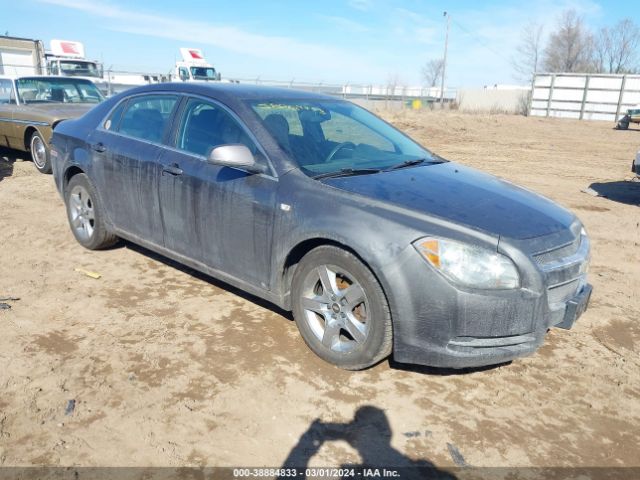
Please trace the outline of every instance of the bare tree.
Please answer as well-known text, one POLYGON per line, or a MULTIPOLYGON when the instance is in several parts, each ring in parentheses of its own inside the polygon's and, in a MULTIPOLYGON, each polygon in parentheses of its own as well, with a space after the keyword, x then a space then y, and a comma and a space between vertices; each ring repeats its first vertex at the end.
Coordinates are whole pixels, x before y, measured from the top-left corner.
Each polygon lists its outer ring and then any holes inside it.
POLYGON ((391 96, 395 95, 397 87, 402 87, 406 86, 400 75, 396 73, 393 74, 389 73, 387 79, 386 86, 387 92, 387 96, 391 96))
POLYGON ((543 56, 543 67, 550 72, 593 72, 596 68, 594 57, 594 42, 593 35, 585 24, 583 18, 574 10, 567 10, 560 16, 556 31, 551 33, 543 56))
POLYGON ((540 66, 542 53, 542 48, 543 26, 535 22, 531 22, 523 28, 520 42, 516 48, 516 52, 511 60, 512 66, 516 73, 516 78, 524 82, 530 82, 538 71, 540 66))
POLYGON ((638 70, 638 59, 637 50, 640 43, 640 29, 632 20, 627 18, 620 21, 612 28, 606 27, 602 28, 599 33, 595 45, 595 53, 599 72, 616 74, 625 73, 632 73, 638 70))
POLYGON ((441 58, 429 60, 422 68, 422 77, 426 85, 430 87, 435 87, 442 76, 444 64, 444 60, 441 58))

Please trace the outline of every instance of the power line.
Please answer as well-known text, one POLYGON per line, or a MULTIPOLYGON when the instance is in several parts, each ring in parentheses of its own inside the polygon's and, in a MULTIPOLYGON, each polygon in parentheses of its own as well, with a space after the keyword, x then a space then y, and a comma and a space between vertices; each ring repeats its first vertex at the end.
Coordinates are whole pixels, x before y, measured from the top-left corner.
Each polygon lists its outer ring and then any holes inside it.
POLYGON ((456 26, 469 35, 475 38, 481 46, 495 55, 499 57, 507 62, 510 62, 510 59, 506 58, 503 54, 497 51, 490 46, 488 44, 484 39, 475 33, 466 28, 453 18, 452 21, 456 26))

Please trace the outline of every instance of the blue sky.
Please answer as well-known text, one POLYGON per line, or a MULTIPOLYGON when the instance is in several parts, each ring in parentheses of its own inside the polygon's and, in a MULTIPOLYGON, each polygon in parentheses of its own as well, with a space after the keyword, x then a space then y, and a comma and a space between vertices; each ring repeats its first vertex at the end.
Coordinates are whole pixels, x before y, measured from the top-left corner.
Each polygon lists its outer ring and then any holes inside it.
POLYGON ((131 71, 169 72, 182 47, 199 47, 223 75, 231 77, 342 83, 384 84, 393 76, 408 85, 420 85, 420 68, 428 59, 442 57, 445 27, 444 10, 452 14, 447 84, 454 87, 514 83, 510 60, 522 29, 529 21, 542 22, 550 31, 559 13, 568 8, 576 9, 593 29, 613 23, 625 17, 640 19, 640 4, 634 1, 544 0, 527 2, 499 0, 482 2, 469 0, 447 1, 417 0, 331 0, 315 1, 293 0, 136 0, 0 0, 0 33, 44 40, 47 48, 51 39, 77 40, 84 43, 87 56, 103 61, 106 67, 131 71))

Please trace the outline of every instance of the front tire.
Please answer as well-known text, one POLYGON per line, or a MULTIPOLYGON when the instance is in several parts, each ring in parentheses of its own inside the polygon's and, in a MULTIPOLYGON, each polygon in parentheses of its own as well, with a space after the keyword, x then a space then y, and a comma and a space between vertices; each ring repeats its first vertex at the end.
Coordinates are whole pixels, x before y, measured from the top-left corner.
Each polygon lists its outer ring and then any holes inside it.
POLYGON ((100 204, 94 187, 85 174, 77 174, 71 178, 65 190, 65 201, 68 219, 72 232, 79 243, 86 248, 92 250, 104 249, 116 243, 118 238, 107 229, 103 208, 100 204))
POLYGON ((52 171, 50 157, 50 152, 49 148, 41 135, 38 131, 34 131, 30 139, 30 151, 33 162, 38 171, 44 174, 50 174, 52 171))
POLYGON ((294 274, 292 289, 292 302, 294 317, 300 333, 310 349, 325 361, 347 370, 359 370, 372 366, 390 355, 392 348, 392 329, 391 316, 385 294, 373 273, 352 253, 333 246, 321 246, 308 253, 300 262, 294 274))

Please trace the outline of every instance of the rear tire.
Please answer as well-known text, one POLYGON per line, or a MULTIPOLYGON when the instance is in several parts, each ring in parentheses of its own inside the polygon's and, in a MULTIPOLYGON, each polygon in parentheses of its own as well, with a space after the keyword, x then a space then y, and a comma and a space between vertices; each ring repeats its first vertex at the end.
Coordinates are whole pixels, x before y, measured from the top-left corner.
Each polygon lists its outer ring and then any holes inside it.
POLYGON ((72 232, 79 243, 86 248, 92 250, 104 249, 113 245, 117 242, 118 238, 108 230, 105 221, 104 210, 98 199, 95 188, 85 174, 77 174, 71 178, 65 190, 65 201, 68 219, 72 232))
POLYGON ((385 294, 373 273, 352 253, 333 246, 321 246, 311 251, 301 260, 294 273, 292 289, 292 304, 295 321, 303 338, 311 350, 327 362, 347 370, 359 370, 372 366, 390 355, 392 348, 392 325, 391 316, 385 294))
POLYGON ((50 174, 52 171, 50 157, 50 150, 39 131, 34 131, 31 136, 29 144, 31 156, 36 169, 43 174, 50 174))

